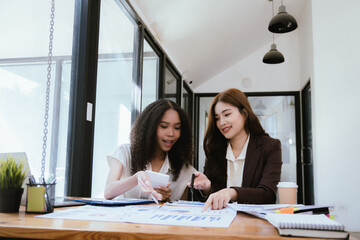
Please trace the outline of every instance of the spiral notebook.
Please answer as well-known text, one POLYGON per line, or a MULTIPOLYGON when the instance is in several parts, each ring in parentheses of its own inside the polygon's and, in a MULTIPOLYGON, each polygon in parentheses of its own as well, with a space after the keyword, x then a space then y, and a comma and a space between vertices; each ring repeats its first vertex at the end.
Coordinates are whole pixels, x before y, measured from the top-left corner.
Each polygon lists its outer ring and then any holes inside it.
POLYGON ((330 238, 347 239, 349 235, 345 230, 345 226, 339 223, 334 220, 329 219, 326 215, 322 214, 317 215, 297 214, 287 214, 267 213, 266 218, 270 223, 276 227, 278 231, 281 236, 294 236, 309 237, 326 238, 330 238))

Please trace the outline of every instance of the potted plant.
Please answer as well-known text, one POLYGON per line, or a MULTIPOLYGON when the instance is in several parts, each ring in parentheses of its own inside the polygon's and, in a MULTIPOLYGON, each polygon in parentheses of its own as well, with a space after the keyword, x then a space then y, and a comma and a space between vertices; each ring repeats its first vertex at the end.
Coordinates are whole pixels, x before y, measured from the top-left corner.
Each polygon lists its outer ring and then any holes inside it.
POLYGON ((7 212, 5 213, 14 212, 18 212, 21 200, 22 195, 24 190, 22 186, 26 177, 26 172, 24 169, 24 164, 22 160, 18 162, 10 155, 5 159, 7 160, 0 159, 0 212, 7 212))

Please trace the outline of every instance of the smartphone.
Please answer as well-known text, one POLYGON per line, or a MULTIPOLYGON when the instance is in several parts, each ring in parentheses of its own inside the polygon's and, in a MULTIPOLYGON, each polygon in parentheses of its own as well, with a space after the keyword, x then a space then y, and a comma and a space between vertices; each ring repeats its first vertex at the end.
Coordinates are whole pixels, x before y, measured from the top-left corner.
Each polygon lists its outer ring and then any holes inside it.
POLYGON ((146 170, 145 173, 150 177, 153 188, 159 188, 161 186, 167 186, 167 185, 169 181, 169 175, 161 173, 155 172, 148 170, 146 170))

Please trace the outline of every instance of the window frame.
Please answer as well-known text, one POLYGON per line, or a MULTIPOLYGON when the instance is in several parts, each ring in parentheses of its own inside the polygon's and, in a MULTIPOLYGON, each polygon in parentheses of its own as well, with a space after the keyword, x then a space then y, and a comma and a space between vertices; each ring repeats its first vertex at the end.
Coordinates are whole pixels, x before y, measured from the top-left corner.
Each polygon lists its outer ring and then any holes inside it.
POLYGON ((91 196, 92 166, 94 135, 96 96, 97 65, 98 57, 99 28, 100 14, 100 6, 101 0, 85 1, 77 0, 75 1, 73 41, 71 76, 68 134, 65 173, 65 187, 64 191, 67 196, 86 196, 91 196), (87 108, 87 103, 92 103, 93 107, 92 112, 92 122, 86 120, 87 108))
MULTIPOLYGON (((69 122, 65 172, 65 196, 82 196, 87 197, 91 196, 92 180, 93 153, 96 99, 96 89, 100 14, 100 6, 101 0, 88 1, 75 0, 75 12, 72 59, 70 103, 69 110, 69 122), (86 121, 86 107, 88 102, 93 103, 92 116, 93 122, 86 121)), ((134 50, 133 81, 134 86, 133 90, 132 123, 134 122, 141 109, 141 89, 142 80, 143 48, 143 42, 145 38, 160 57, 159 66, 159 79, 157 80, 158 88, 157 99, 162 98, 164 94, 162 87, 164 83, 165 71, 165 67, 171 70, 177 77, 177 90, 176 95, 177 103, 181 104, 181 76, 179 72, 168 57, 132 7, 126 0, 115 0, 118 5, 137 29, 135 29, 134 50)))

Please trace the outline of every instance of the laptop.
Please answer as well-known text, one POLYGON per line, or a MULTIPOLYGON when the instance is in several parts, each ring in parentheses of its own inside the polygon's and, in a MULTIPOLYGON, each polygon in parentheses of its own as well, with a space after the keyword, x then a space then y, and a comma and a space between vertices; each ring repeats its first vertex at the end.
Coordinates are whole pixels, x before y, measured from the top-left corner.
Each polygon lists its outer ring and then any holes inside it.
POLYGON ((78 206, 82 205, 86 205, 86 203, 84 202, 74 201, 70 199, 68 199, 64 197, 55 197, 54 207, 56 208, 63 207, 78 206))

